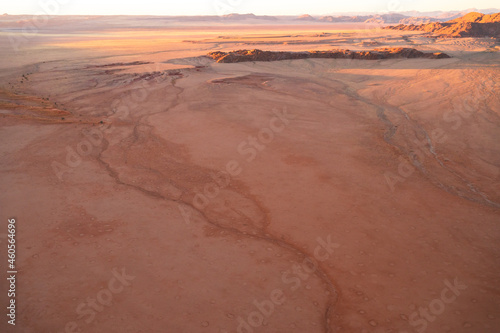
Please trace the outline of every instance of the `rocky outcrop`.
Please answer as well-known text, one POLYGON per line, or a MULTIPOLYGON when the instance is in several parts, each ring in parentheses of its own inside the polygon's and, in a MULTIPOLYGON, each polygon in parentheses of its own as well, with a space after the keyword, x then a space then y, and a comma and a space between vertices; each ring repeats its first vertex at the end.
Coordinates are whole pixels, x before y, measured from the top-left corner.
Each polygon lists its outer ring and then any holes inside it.
POLYGON ((487 15, 476 12, 472 12, 467 14, 462 17, 457 18, 453 20, 447 21, 447 23, 462 23, 466 22, 473 23, 500 23, 500 13, 498 13, 487 15))
POLYGON ((391 26, 384 28, 387 29, 409 31, 420 31, 425 32, 442 37, 500 37, 500 13, 488 15, 472 12, 462 17, 442 23, 432 23, 415 25, 413 24, 408 25, 402 24, 395 26, 391 26))
POLYGON ((417 25, 422 24, 426 24, 434 22, 440 22, 441 20, 437 18, 429 17, 409 17, 399 21, 400 24, 405 24, 407 25, 412 24, 417 25))
POLYGON ((255 61, 273 61, 298 59, 319 58, 349 59, 372 60, 399 58, 428 58, 433 59, 450 58, 446 53, 425 53, 412 48, 380 48, 369 51, 359 51, 341 50, 319 51, 295 52, 276 51, 248 50, 240 50, 229 52, 224 52, 218 51, 214 52, 210 52, 207 56, 220 63, 231 63, 255 61))

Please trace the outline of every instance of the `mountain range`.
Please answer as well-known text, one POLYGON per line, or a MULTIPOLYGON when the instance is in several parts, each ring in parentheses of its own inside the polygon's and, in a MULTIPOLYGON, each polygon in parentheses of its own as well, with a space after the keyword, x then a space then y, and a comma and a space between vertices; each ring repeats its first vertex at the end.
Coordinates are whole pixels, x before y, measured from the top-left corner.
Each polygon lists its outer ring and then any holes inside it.
POLYGON ((481 10, 475 9, 471 9, 463 11, 453 11, 445 12, 441 11, 429 12, 407 11, 408 12, 393 12, 381 14, 375 13, 350 13, 339 15, 334 15, 314 16, 307 14, 301 15, 297 17, 289 16, 267 16, 251 14, 230 14, 219 16, 211 16, 199 17, 203 19, 217 19, 221 21, 245 21, 249 20, 258 21, 262 20, 267 21, 297 21, 315 23, 367 23, 390 24, 420 24, 436 22, 444 22, 459 18, 471 12, 475 12, 485 14, 491 14, 500 12, 500 9, 489 8, 481 10))
MULTIPOLYGON (((500 9, 488 8, 490 9, 470 9, 463 11, 444 11, 427 12, 409 11, 403 12, 369 13, 364 12, 356 13, 342 13, 319 16, 315 16, 307 14, 296 16, 277 16, 233 13, 224 15, 198 16, 137 16, 136 18, 144 21, 157 22, 160 24, 167 22, 211 22, 253 24, 279 24, 308 23, 312 24, 343 23, 361 23, 385 25, 386 24, 413 24, 442 23, 459 18, 470 12, 475 12, 483 14, 491 14, 500 12, 500 9)), ((0 19, 0 22, 7 22, 32 18, 28 15, 13 15, 3 14, 0 19)), ((86 15, 78 17, 87 17, 90 19, 94 19, 105 16, 86 15)))
POLYGON ((386 27, 385 29, 411 31, 418 31, 427 32, 442 37, 495 37, 500 38, 500 13, 489 14, 484 14, 476 12, 472 12, 460 17, 444 22, 435 22, 423 24, 398 24, 400 25, 386 27))

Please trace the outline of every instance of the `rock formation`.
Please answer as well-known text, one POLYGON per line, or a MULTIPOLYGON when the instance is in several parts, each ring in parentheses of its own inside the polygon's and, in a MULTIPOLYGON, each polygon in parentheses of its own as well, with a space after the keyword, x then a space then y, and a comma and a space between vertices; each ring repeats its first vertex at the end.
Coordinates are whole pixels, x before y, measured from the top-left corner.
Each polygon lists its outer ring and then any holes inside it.
POLYGON ((500 13, 488 15, 475 12, 472 12, 464 16, 450 21, 442 23, 432 23, 415 25, 413 24, 408 25, 400 24, 396 26, 391 26, 385 28, 387 29, 409 31, 421 31, 442 37, 500 37, 500 13))
POLYGON ((446 53, 425 53, 412 48, 380 48, 369 51, 332 50, 326 51, 287 52, 285 51, 264 51, 256 49, 252 50, 240 50, 229 52, 215 51, 217 52, 210 52, 207 56, 220 63, 231 63, 255 61, 273 61, 298 59, 317 58, 352 59, 373 60, 397 58, 428 58, 433 59, 450 58, 446 53))

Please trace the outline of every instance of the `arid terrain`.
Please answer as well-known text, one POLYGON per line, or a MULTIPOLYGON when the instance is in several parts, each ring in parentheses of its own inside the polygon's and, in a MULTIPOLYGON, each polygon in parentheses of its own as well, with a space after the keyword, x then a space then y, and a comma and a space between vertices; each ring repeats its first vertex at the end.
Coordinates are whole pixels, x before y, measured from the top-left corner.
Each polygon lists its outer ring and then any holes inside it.
MULTIPOLYGON (((290 23, 176 22, 145 17, 56 17, 38 24, 37 30, 25 28, 34 18, 5 16, 0 18, 0 213, 1 268, 5 270, 8 219, 15 218, 17 258, 16 326, 0 321, 0 332, 52 333, 75 332, 302 332, 399 332, 447 332, 496 333, 500 331, 500 48, 498 38, 434 38, 421 31, 392 30, 365 23, 333 23, 297 21, 290 23), (385 48, 408 48, 431 54, 444 53, 450 58, 329 59, 325 58, 217 63, 208 53, 254 50, 290 52, 348 50, 355 54, 385 48)), ((1 307, 6 310, 8 281, 1 279, 1 307)))
POLYGON ((390 26, 386 28, 391 29, 409 31, 424 31, 433 36, 444 37, 474 37, 483 38, 485 37, 500 38, 500 13, 498 13, 487 15, 475 12, 471 12, 461 17, 442 23, 409 24, 400 24, 396 26, 390 26))

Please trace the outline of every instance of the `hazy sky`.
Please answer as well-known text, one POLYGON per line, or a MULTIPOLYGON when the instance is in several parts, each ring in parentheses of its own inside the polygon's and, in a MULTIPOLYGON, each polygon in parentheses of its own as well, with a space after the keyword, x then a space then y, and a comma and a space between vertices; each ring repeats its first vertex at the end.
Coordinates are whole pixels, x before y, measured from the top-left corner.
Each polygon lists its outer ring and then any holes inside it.
POLYGON ((382 12, 415 10, 424 11, 447 10, 462 10, 470 8, 477 8, 482 9, 498 7, 498 0, 362 0, 337 1, 333 0, 190 0, 124 0, 120 1, 104 0, 4 0, 0 7, 0 11, 10 14, 41 14, 45 13, 52 14, 82 14, 111 15, 115 14, 148 15, 218 15, 232 13, 251 13, 263 15, 290 15, 309 14, 314 15, 344 12, 382 12))

